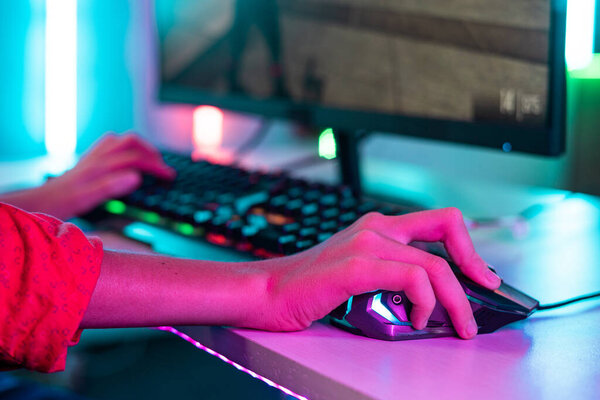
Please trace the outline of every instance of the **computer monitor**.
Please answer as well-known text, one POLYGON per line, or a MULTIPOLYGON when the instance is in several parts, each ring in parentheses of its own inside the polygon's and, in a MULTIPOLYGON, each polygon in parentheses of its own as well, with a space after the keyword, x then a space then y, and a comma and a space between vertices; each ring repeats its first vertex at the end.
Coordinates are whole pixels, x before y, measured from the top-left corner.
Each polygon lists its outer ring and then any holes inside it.
POLYGON ((288 119, 317 127, 330 127, 343 132, 369 131, 386 132, 544 155, 560 155, 565 149, 565 38, 566 0, 413 0, 156 0, 156 16, 160 55, 160 99, 164 101, 214 105, 232 110, 288 119))

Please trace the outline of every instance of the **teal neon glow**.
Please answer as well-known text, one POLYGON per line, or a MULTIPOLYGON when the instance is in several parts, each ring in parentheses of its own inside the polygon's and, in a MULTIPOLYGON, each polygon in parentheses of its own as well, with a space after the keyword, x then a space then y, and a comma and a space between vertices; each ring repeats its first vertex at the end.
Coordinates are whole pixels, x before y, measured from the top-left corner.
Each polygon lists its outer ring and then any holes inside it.
POLYGON ((382 293, 379 293, 373 298, 371 307, 373 311, 374 311, 394 325, 409 325, 409 323, 400 321, 383 305, 381 301, 382 293))
POLYGON ((595 0, 569 0, 567 4, 567 16, 565 53, 567 68, 570 70, 575 70, 587 67, 591 62, 593 57, 594 35, 595 0))
POLYGON ((347 314, 350 312, 352 307, 353 297, 350 297, 347 303, 346 315, 347 314))
POLYGON ((45 101, 43 94, 45 89, 44 75, 45 55, 45 35, 46 19, 45 0, 30 0, 31 14, 31 22, 27 28, 25 47, 24 50, 25 54, 24 71, 23 102, 25 111, 23 120, 27 131, 36 143, 44 143, 45 117, 43 113, 45 101))
POLYGON ((336 144, 333 129, 329 128, 320 133, 318 146, 319 156, 326 159, 335 159, 337 154, 336 149, 336 144))
POLYGON ((46 33, 45 44, 46 48, 45 65, 45 146, 49 155, 57 159, 74 159, 77 141, 76 93, 77 59, 77 0, 46 0, 46 33))
POLYGON ((126 205, 122 201, 114 200, 110 200, 112 201, 108 201, 105 205, 105 209, 110 213, 118 215, 125 213, 126 209, 126 205))

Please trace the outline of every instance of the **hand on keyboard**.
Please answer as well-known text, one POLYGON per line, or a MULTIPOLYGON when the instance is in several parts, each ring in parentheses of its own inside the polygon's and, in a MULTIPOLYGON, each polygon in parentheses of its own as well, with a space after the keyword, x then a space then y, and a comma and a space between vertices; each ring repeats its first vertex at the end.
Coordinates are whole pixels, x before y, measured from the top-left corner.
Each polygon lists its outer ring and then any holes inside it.
POLYGON ((436 297, 447 310, 459 335, 463 338, 472 338, 477 332, 471 309, 465 294, 446 261, 441 258, 408 245, 413 241, 442 242, 453 260, 468 277, 487 288, 496 289, 501 283, 500 279, 488 269, 487 265, 475 251, 459 210, 453 208, 425 211, 399 216, 384 216, 378 213, 368 213, 348 228, 336 234, 326 241, 308 250, 289 257, 280 258, 257 264, 266 270, 270 278, 263 320, 250 325, 255 328, 279 331, 290 331, 304 329, 352 296, 379 289, 395 291, 404 291, 413 305, 411 320, 415 328, 420 329, 424 327, 435 305, 436 297))
POLYGON ((116 135, 109 133, 101 138, 87 154, 81 158, 75 167, 64 174, 51 180, 42 187, 45 195, 43 200, 55 203, 52 210, 43 210, 63 220, 86 213, 110 198, 118 197, 128 194, 136 189, 142 183, 142 174, 150 174, 162 179, 172 179, 175 175, 175 171, 165 164, 159 151, 135 134, 116 135))

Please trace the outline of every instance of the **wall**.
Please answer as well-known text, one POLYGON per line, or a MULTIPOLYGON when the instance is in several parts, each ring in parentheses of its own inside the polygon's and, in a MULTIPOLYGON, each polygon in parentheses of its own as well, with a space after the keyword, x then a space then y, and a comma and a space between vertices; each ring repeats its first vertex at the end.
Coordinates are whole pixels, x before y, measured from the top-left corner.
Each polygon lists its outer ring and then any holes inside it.
POLYGON ((43 9, 40 5, 44 0, 36 1, 0 2, 0 56, 3 60, 0 64, 0 158, 5 159, 29 157, 44 154, 43 140, 44 121, 43 116, 44 101, 43 94, 43 78, 44 40, 42 23, 44 18, 43 9))

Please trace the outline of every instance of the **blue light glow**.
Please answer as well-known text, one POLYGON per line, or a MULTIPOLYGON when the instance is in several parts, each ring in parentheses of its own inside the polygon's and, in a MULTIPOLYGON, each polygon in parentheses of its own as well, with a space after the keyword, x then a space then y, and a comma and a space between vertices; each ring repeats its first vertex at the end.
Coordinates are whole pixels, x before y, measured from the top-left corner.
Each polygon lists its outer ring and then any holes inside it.
POLYGON ((381 302, 382 293, 379 293, 373 297, 371 309, 394 325, 406 325, 409 323, 399 321, 381 302))
POLYGON ((352 307, 353 297, 350 297, 347 303, 346 315, 347 314, 350 312, 352 307))
POLYGON ((53 158, 70 162, 74 157, 77 140, 76 96, 77 84, 76 80, 77 72, 77 39, 77 0, 46 0, 46 25, 45 90, 45 143, 48 154, 53 158))
POLYGON ((24 80, 22 105, 23 103, 23 118, 27 131, 36 143, 44 143, 44 83, 45 23, 45 0, 30 0, 31 14, 31 21, 27 29, 25 44, 24 80))

